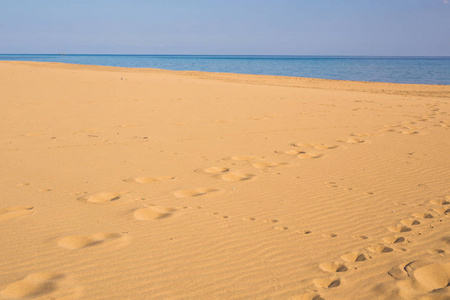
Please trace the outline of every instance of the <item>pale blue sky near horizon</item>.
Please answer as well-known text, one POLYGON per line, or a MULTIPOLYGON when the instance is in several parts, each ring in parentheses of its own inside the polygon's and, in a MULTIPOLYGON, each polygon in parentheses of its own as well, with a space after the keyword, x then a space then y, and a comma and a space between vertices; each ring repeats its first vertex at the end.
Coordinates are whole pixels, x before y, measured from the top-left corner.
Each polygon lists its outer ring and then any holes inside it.
POLYGON ((248 55, 347 55, 390 56, 450 56, 450 0, 252 0, 191 0, 78 0, 0 0, 0 53, 41 53, 94 54, 175 54, 248 55))

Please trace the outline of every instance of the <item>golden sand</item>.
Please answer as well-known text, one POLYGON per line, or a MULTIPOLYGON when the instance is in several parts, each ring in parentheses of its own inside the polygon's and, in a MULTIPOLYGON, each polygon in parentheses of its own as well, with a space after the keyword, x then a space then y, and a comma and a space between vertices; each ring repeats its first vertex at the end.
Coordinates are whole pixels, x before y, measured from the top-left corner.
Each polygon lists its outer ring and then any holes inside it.
POLYGON ((69 65, 56 63, 0 62, 0 296, 6 299, 36 298, 41 299, 434 299, 450 299, 450 86, 410 85, 337 81, 299 78, 69 65))

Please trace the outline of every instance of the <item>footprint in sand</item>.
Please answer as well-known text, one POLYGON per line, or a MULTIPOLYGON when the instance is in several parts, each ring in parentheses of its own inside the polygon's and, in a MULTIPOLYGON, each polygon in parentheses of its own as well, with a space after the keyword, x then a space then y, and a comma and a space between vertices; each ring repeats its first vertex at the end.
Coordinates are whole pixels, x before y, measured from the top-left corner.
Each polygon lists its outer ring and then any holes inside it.
POLYGON ((131 181, 134 181, 140 183, 153 183, 161 181, 173 180, 177 177, 171 176, 156 176, 158 177, 142 176, 144 177, 139 177, 132 179, 127 179, 123 180, 129 182, 131 181))
MULTIPOLYGON (((328 185, 328 187, 333 188, 341 188, 348 191, 351 191, 355 188, 349 187, 343 187, 336 184, 338 183, 334 182, 326 182, 328 183, 324 183, 328 185)), ((368 192, 365 194, 372 194, 374 193, 368 192)))
POLYGON ((361 137, 365 137, 377 135, 378 134, 373 134, 364 132, 362 133, 354 133, 350 134, 350 136, 361 137))
POLYGON ((413 130, 405 130, 401 132, 403 135, 408 135, 417 134, 420 132, 413 130))
POLYGON ((358 252, 352 252, 345 254, 341 256, 342 259, 347 262, 359 262, 366 261, 367 259, 364 253, 358 252))
POLYGON ((315 146, 316 145, 318 144, 312 143, 301 143, 297 142, 295 143, 291 143, 291 146, 300 147, 304 147, 311 148, 315 146))
POLYGON ((58 246, 70 250, 76 250, 87 247, 100 244, 109 241, 116 240, 123 237, 121 234, 115 233, 97 233, 99 234, 85 235, 79 235, 67 236, 61 239, 57 242, 58 246))
POLYGON ((314 291, 310 291, 302 294, 290 297, 289 300, 324 300, 318 293, 314 291))
POLYGON ((349 139, 342 140, 338 140, 338 142, 343 142, 349 144, 360 144, 365 142, 365 140, 361 139, 351 138, 347 138, 349 139))
POLYGON ((405 238, 400 236, 401 237, 395 236, 387 236, 389 237, 384 237, 383 240, 384 242, 389 243, 401 243, 405 241, 405 238))
POLYGON ((31 214, 33 214, 33 207, 29 207, 23 206, 25 207, 12 207, 4 208, 0 209, 0 221, 7 221, 23 216, 31 214))
POLYGON ((450 289, 450 263, 429 263, 418 260, 392 268, 388 273, 392 277, 397 280, 396 283, 386 290, 391 294, 394 293, 402 297, 402 299, 434 299, 438 300, 443 299, 449 299, 450 289))
POLYGON ((317 153, 301 153, 297 155, 298 158, 303 159, 316 159, 321 157, 324 155, 317 153))
POLYGON ((450 215, 450 208, 446 208, 440 207, 439 208, 435 208, 434 211, 439 214, 442 215, 450 215))
POLYGON ((432 214, 430 213, 415 213, 414 212, 413 217, 421 219, 429 219, 434 218, 432 214))
POLYGON ((390 132, 395 132, 397 131, 393 128, 392 128, 386 127, 388 128, 384 128, 378 131, 389 133, 390 132))
POLYGON ((272 224, 277 223, 280 221, 276 219, 266 219, 262 221, 265 223, 272 224))
POLYGON ((330 182, 332 181, 326 183, 329 187, 334 188, 335 188, 339 187, 336 182, 330 182))
POLYGON ((205 172, 209 174, 217 174, 224 173, 229 171, 229 168, 223 167, 209 167, 211 168, 207 168, 203 170, 205 172))
POLYGON ((440 121, 439 124, 439 126, 443 127, 448 128, 450 127, 450 122, 444 121, 440 121))
MULTIPOLYGON (((449 205, 450 203, 448 200, 449 199, 434 199, 430 201, 431 204, 441 206, 445 205, 449 205)), ((448 195, 447 197, 449 197, 448 195)))
POLYGON ((427 292, 430 292, 445 288, 450 284, 450 263, 436 263, 424 266, 414 271, 413 275, 417 283, 418 283, 425 288, 427 292))
POLYGON ((322 237, 328 238, 332 238, 337 237, 337 234, 331 233, 324 233, 326 234, 322 234, 322 237))
POLYGON ((289 227, 285 226, 277 226, 273 227, 274 230, 281 231, 285 231, 289 229, 289 227))
POLYGON ((433 208, 434 211, 440 215, 446 215, 450 214, 450 208, 448 205, 450 204, 449 199, 450 201, 450 196, 446 196, 446 199, 434 199, 429 202, 432 204, 437 206, 439 207, 433 208))
POLYGON ((427 253, 432 254, 445 254, 446 252, 445 250, 441 249, 431 249, 427 250, 427 253))
POLYGON ((331 145, 316 143, 294 143, 290 145, 297 147, 312 148, 318 150, 324 150, 333 149, 339 147, 336 145, 331 145))
POLYGON ((371 246, 367 248, 370 252, 377 253, 388 253, 393 251, 393 249, 384 245, 380 244, 372 246, 371 246))
POLYGON ((175 196, 179 198, 190 197, 195 197, 205 195, 214 192, 218 191, 217 189, 209 188, 197 188, 195 189, 191 189, 175 191, 174 194, 175 196))
POLYGON ((328 277, 326 278, 314 279, 313 281, 317 288, 334 288, 339 286, 341 282, 339 278, 337 277, 328 277))
POLYGON ((4 288, 1 293, 2 298, 11 299, 19 299, 42 296, 54 292, 57 288, 57 281, 63 278, 65 276, 59 273, 45 272, 40 273, 35 273, 29 275, 23 279, 10 284, 4 288))
POLYGON ((411 231, 411 228, 408 227, 403 225, 395 225, 397 226, 392 226, 387 228, 389 231, 394 232, 407 232, 411 231))
POLYGON ((150 207, 146 207, 138 209, 133 212, 133 215, 136 220, 156 220, 170 217, 177 209, 175 208, 156 206, 148 206, 150 207))
POLYGON ((218 219, 228 219, 231 217, 227 215, 221 215, 220 213, 216 212, 210 212, 212 213, 207 213, 207 215, 209 215, 213 216, 218 219))
POLYGON ((270 162, 261 162, 257 163, 253 163, 252 166, 253 167, 260 170, 264 170, 270 168, 276 167, 278 166, 285 165, 288 163, 280 162, 282 163, 270 162))
POLYGON ((248 180, 255 176, 252 174, 243 174, 234 172, 232 173, 227 173, 222 175, 221 178, 222 180, 227 181, 234 182, 248 180))
POLYGON ((122 193, 121 193, 102 192, 104 193, 99 193, 83 196, 78 198, 78 200, 87 202, 92 203, 105 203, 117 200, 121 198, 122 193))
POLYGON ((315 145, 313 148, 317 150, 325 150, 334 149, 338 147, 337 145, 332 145, 322 144, 318 144, 320 145, 315 145))
POLYGON ((288 150, 284 152, 285 154, 292 155, 297 155, 301 153, 305 153, 304 151, 296 150, 288 150))
POLYGON ((417 220, 413 218, 409 218, 407 219, 401 220, 401 223, 404 225, 410 226, 419 225, 421 224, 420 221, 417 220))
POLYGON ((412 121, 401 121, 400 124, 403 125, 413 125, 417 123, 413 121, 412 121))
POLYGON ((321 263, 319 266, 320 269, 326 272, 333 273, 340 272, 344 272, 348 270, 348 269, 345 265, 345 264, 333 262, 334 263, 321 263))

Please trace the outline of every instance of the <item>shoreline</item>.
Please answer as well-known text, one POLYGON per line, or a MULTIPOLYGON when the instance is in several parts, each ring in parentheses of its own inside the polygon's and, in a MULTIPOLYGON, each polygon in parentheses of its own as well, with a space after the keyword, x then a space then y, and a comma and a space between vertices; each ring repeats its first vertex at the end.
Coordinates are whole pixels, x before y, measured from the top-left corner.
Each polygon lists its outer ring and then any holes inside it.
MULTIPOLYGON (((29 65, 38 67, 41 66, 52 68, 57 68, 64 69, 69 68, 79 70, 92 70, 113 72, 150 73, 169 73, 177 74, 181 76, 185 75, 208 79, 233 79, 237 82, 252 84, 271 84, 276 86, 279 81, 284 83, 277 86, 307 88, 315 88, 328 83, 333 83, 332 87, 327 88, 338 89, 343 86, 342 90, 349 90, 345 88, 346 84, 355 85, 361 91, 367 91, 374 92, 378 90, 384 93, 395 93, 396 90, 404 90, 410 88, 426 89, 436 87, 445 90, 450 89, 450 85, 434 84, 421 84, 363 81, 344 80, 315 78, 288 76, 266 75, 221 72, 191 71, 175 70, 152 68, 137 68, 96 65, 75 64, 58 62, 43 62, 21 61, 0 61, 0 63, 29 65), (385 90, 386 86, 392 88, 391 90, 385 90), (365 87, 376 88, 369 90, 365 87), (287 81, 290 85, 285 85, 287 81), (254 78, 253 81, 248 78, 254 78)), ((450 97, 450 93, 446 93, 442 97, 450 97)))
MULTIPOLYGON (((109 66, 104 65, 84 64, 79 64, 60 62, 50 62, 28 61, 16 61, 26 63, 26 62, 37 63, 45 63, 49 64, 53 63, 57 64, 76 65, 90 67, 107 67, 129 69, 160 70, 172 71, 177 72, 185 72, 189 73, 195 72, 208 73, 222 75, 227 75, 225 74, 234 75, 248 75, 276 77, 287 78, 305 79, 318 80, 346 81, 354 82, 367 83, 380 83, 391 84, 414 85, 422 85, 445 86, 449 86, 449 84, 433 84, 411 83, 402 83, 383 81, 361 81, 355 80, 335 79, 331 79, 316 77, 306 77, 283 75, 274 75, 258 74, 244 73, 222 72, 207 71, 187 70, 175 70, 155 68, 139 67, 131 67, 109 66)), ((4 62, 14 62, 14 61, 10 61, 4 60, 4 62)), ((102 56, 101 54, 97 56, 102 56)), ((115 56, 114 54, 110 56, 115 56)), ((392 57, 393 59, 396 57, 392 57)))

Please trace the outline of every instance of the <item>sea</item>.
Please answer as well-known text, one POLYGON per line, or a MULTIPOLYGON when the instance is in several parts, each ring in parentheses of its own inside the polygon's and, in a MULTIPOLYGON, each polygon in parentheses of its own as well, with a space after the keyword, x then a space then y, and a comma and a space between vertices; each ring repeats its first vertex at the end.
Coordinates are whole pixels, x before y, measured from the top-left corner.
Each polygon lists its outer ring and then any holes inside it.
POLYGON ((17 61, 57 62, 75 64, 143 68, 154 68, 170 70, 180 70, 235 73, 301 77, 358 81, 418 84, 450 85, 450 56, 440 57, 380 57, 358 56, 305 56, 251 55, 144 55, 82 54, 0 54, 0 60, 17 61))

